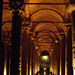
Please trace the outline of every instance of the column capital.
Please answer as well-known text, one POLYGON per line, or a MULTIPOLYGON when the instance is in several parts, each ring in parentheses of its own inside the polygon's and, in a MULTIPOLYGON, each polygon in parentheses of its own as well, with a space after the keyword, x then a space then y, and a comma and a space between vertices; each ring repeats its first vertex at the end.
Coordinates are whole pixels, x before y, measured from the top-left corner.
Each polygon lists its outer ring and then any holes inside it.
POLYGON ((68 31, 71 27, 71 23, 65 24, 67 23, 63 24, 63 29, 66 35, 67 33, 68 35, 68 31))
POLYGON ((13 15, 11 16, 16 15, 22 15, 22 14, 24 10, 23 1, 19 1, 15 0, 17 1, 11 0, 9 0, 9 5, 10 9, 9 7, 10 13, 13 15))

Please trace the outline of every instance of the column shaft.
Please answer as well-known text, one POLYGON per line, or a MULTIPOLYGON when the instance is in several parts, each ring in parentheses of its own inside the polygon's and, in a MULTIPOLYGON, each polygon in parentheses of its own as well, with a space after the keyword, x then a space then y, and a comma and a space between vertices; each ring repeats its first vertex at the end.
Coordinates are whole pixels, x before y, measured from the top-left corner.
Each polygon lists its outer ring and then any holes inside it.
POLYGON ((33 56, 34 48, 34 44, 35 43, 31 42, 31 75, 33 75, 33 56))
POLYGON ((0 46, 0 75, 3 75, 4 67, 4 43, 2 41, 0 44, 1 48, 0 46))
POLYGON ((67 38, 67 75, 73 75, 72 72, 72 37, 71 32, 71 26, 69 24, 69 28, 70 28, 68 31, 67 38))
POLYGON ((28 44, 29 42, 28 51, 28 75, 30 75, 30 50, 31 46, 30 43, 31 43, 29 39, 28 44))
POLYGON ((54 51, 51 51, 50 54, 50 72, 53 72, 52 61, 53 57, 52 59, 52 52, 54 51))
POLYGON ((12 40, 11 45, 11 69, 10 74, 13 75, 19 75, 19 64, 20 50, 20 41, 21 29, 22 17, 21 16, 16 13, 18 12, 14 12, 14 15, 12 21, 12 33, 11 42, 12 40))
POLYGON ((73 46, 71 47, 75 47, 75 11, 73 11, 71 15, 72 15, 72 44, 73 46))
POLYGON ((28 52, 27 53, 28 48, 27 50, 28 42, 27 35, 25 31, 24 32, 22 38, 22 75, 27 75, 27 61, 28 63, 27 59, 29 58, 27 58, 28 54, 27 56, 28 52))
POLYGON ((2 33, 2 14, 3 4, 3 0, 1 0, 0 3, 0 75, 3 75, 4 63, 4 47, 2 41, 1 43, 2 33))
POLYGON ((57 71, 58 74, 56 75, 60 75, 60 43, 58 41, 57 46, 57 63, 58 73, 57 71))
POLYGON ((60 46, 61 51, 60 55, 61 53, 61 75, 65 75, 65 35, 64 34, 60 35, 64 37, 62 38, 60 46))
POLYGON ((75 74, 75 10, 71 12, 72 17, 71 22, 72 20, 72 53, 73 55, 72 54, 73 58, 72 56, 73 61, 72 59, 73 63, 73 75, 75 74))

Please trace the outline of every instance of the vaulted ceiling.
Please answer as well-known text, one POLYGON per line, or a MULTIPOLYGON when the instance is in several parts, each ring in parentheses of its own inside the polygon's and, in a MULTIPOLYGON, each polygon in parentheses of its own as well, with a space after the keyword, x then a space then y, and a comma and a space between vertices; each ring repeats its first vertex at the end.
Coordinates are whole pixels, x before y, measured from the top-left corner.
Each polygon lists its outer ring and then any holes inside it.
MULTIPOLYGON (((51 51, 53 48, 56 42, 57 43, 59 41, 61 36, 60 37, 61 33, 64 33, 63 27, 64 29, 64 23, 70 23, 70 15, 66 10, 66 8, 69 2, 68 0, 24 0, 24 10, 26 11, 24 11, 22 16, 23 20, 23 25, 25 21, 26 23, 26 18, 30 19, 28 20, 30 25, 30 29, 32 33, 34 33, 36 34, 32 36, 35 37, 35 42, 37 43, 37 47, 39 53, 40 52, 43 50, 51 51)), ((9 5, 9 0, 3 0, 3 10, 2 25, 3 23, 2 28, 2 37, 11 37, 12 22, 12 18, 11 11, 8 9, 10 8, 9 5)))

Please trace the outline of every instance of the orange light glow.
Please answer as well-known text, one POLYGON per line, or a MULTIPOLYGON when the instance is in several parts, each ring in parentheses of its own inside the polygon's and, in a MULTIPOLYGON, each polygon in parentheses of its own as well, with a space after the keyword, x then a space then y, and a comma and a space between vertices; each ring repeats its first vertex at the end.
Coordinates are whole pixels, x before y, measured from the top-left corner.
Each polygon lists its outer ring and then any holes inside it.
POLYGON ((75 75, 75 48, 74 48, 72 54, 73 52, 72 58, 73 56, 72 60, 73 58, 73 75, 75 75))
POLYGON ((5 60, 4 67, 4 75, 7 75, 6 70, 6 62, 5 60))
POLYGON ((43 56, 44 59, 47 59, 48 56, 43 56))
POLYGON ((72 75, 75 75, 75 71, 74 69, 74 74, 72 75))
POLYGON ((44 75, 46 75, 46 72, 44 72, 44 75))

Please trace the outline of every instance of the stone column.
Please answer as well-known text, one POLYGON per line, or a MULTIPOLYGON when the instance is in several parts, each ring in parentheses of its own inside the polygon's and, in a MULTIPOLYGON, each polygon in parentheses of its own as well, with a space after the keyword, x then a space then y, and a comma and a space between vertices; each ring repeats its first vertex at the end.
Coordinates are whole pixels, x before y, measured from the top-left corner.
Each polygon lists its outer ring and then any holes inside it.
POLYGON ((33 72, 34 66, 33 65, 33 61, 34 49, 35 51, 34 46, 34 44, 31 40, 31 44, 30 53, 30 75, 34 75, 33 72))
POLYGON ((3 0, 1 0, 0 3, 0 75, 3 75, 4 63, 4 48, 2 40, 1 42, 2 34, 2 14, 3 4, 3 0))
POLYGON ((30 47, 30 75, 32 74, 32 42, 31 40, 30 47))
POLYGON ((60 42, 58 42, 57 45, 57 69, 58 67, 57 71, 58 69, 57 75, 60 75, 60 42))
POLYGON ((25 29, 24 30, 22 37, 22 75, 27 75, 27 71, 28 65, 27 66, 28 60, 28 50, 27 52, 28 48, 27 50, 28 42, 27 35, 25 29))
POLYGON ((11 42, 11 62, 10 75, 20 75, 19 65, 20 59, 20 46, 21 36, 20 38, 21 34, 21 30, 22 18, 22 12, 18 11, 23 9, 21 8, 23 5, 23 1, 21 0, 22 1, 18 0, 20 1, 15 0, 17 1, 13 0, 9 0, 10 2, 9 7, 10 5, 10 10, 12 11, 11 15, 12 13, 12 29, 11 42))
POLYGON ((71 29, 71 25, 66 25, 67 29, 68 29, 67 38, 67 75, 73 75, 72 72, 72 40, 71 29))
POLYGON ((4 47, 5 49, 4 44, 3 42, 0 42, 0 47, 1 45, 0 50, 0 75, 3 75, 4 67, 4 47))
POLYGON ((68 7, 67 5, 67 10, 70 14, 71 12, 71 17, 72 29, 72 60, 73 58, 72 62, 73 61, 72 67, 73 65, 73 75, 75 75, 75 61, 74 63, 75 59, 75 1, 74 0, 70 0, 70 3, 68 7))
POLYGON ((52 57, 52 71, 53 69, 52 74, 54 74, 58 75, 58 65, 57 52, 57 44, 55 44, 54 48, 53 46, 52 57))
POLYGON ((33 75, 35 75, 35 61, 36 57, 35 59, 36 54, 36 50, 34 45, 33 47, 33 56, 32 54, 33 60, 33 75))
POLYGON ((53 49, 51 49, 50 54, 50 72, 54 73, 53 72, 52 61, 52 55, 53 49))
POLYGON ((65 75, 72 75, 72 42, 71 29, 71 25, 69 24, 64 24, 65 37, 65 75))
POLYGON ((65 75, 65 34, 62 33, 60 36, 60 56, 61 66, 60 64, 61 68, 61 75, 65 75))
POLYGON ((55 58, 56 54, 55 56, 56 52, 55 54, 55 48, 52 53, 52 62, 53 74, 55 73, 55 65, 57 62, 57 60, 55 64, 55 58))
POLYGON ((30 54, 31 42, 29 38, 28 43, 29 43, 28 52, 28 75, 30 75, 30 54))
MULTIPOLYGON (((73 75, 75 75, 75 9, 74 12, 73 10, 71 14, 72 16, 72 51, 73 57, 72 55, 73 59, 73 75)), ((74 7, 75 7, 75 6, 74 5, 74 7)))

